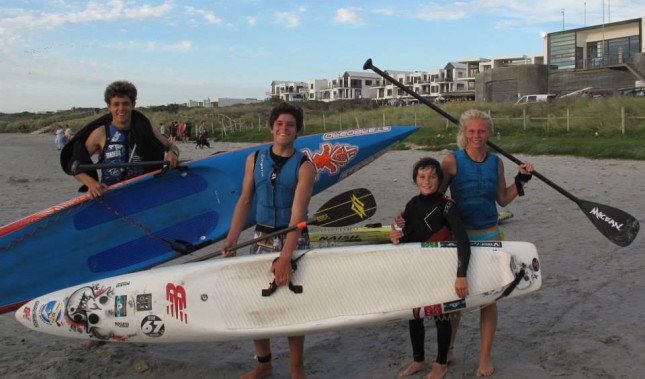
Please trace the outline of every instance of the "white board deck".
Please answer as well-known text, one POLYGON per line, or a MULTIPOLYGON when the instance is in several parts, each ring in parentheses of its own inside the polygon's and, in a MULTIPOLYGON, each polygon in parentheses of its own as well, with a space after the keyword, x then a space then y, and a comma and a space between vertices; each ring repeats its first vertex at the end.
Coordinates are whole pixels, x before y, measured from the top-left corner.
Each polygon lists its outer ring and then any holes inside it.
POLYGON ((490 242, 483 246, 473 246, 468 274, 469 296, 465 299, 458 299, 454 292, 457 260, 456 247, 423 247, 419 244, 389 245, 362 245, 295 252, 294 257, 304 253, 292 278, 293 283, 303 287, 303 293, 297 294, 284 287, 278 288, 271 296, 263 297, 261 293, 274 278, 269 269, 276 254, 233 258, 167 267, 116 277, 70 288, 37 298, 26 304, 15 314, 19 322, 32 329, 61 336, 135 342, 173 342, 248 339, 316 332, 412 318, 415 310, 422 316, 475 308, 494 302, 514 280, 518 271, 525 267, 525 274, 509 297, 529 293, 541 287, 541 272, 535 245, 523 242, 490 242))

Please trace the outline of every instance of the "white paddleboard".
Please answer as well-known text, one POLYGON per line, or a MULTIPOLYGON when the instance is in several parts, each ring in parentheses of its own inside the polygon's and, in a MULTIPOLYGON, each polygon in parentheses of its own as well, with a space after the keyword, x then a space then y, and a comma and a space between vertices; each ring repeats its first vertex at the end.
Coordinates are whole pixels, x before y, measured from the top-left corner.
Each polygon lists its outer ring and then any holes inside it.
POLYGON ((470 296, 459 300, 454 292, 457 259, 456 246, 452 243, 437 243, 390 245, 362 245, 295 252, 294 257, 304 254, 292 276, 293 283, 302 286, 302 293, 294 293, 286 287, 280 287, 270 296, 262 296, 262 291, 274 279, 269 266, 278 253, 216 260, 161 268, 119 276, 68 288, 31 300, 17 311, 15 319, 30 329, 55 335, 76 338, 150 343, 159 342, 216 341, 262 338, 283 335, 294 335, 359 326, 395 320, 404 320, 476 308, 497 301, 511 287, 510 298, 540 289, 542 278, 536 247, 529 242, 474 242, 468 274, 470 296))

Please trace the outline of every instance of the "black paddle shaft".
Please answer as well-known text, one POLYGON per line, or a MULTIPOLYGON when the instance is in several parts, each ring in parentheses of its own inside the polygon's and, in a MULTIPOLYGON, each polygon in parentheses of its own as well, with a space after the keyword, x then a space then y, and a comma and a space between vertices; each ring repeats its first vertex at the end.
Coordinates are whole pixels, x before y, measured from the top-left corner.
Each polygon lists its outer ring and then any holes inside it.
MULTIPOLYGON (((607 238, 611 241, 620 246, 626 246, 630 244, 639 232, 639 222, 631 215, 621 210, 604 205, 583 200, 578 198, 550 180, 538 172, 534 170, 532 174, 557 191, 577 204, 580 208, 599 231, 607 238)), ((368 59, 363 66, 364 70, 370 69, 432 109, 453 123, 459 126, 459 120, 454 117, 387 74, 373 65, 372 60, 368 59)), ((487 139, 487 145, 520 166, 523 162, 487 139)))
MULTIPOLYGON (((370 69, 377 73, 421 102, 428 106, 447 119, 456 125, 459 125, 459 120, 443 110, 428 100, 404 85, 389 75, 373 65, 371 59, 368 59, 364 64, 363 69, 370 69)), ((531 173, 550 186, 574 202, 578 203, 579 199, 538 172, 534 170, 531 173)), ((520 166, 523 162, 500 147, 487 139, 487 145, 520 166)))
MULTIPOLYGON (((299 229, 303 229, 307 225, 314 225, 334 227, 339 227, 352 225, 362 221, 374 215, 377 208, 373 194, 368 190, 364 188, 358 188, 347 191, 335 196, 322 205, 315 213, 311 222, 304 222, 278 230, 260 237, 237 244, 237 245, 226 248, 226 251, 233 251, 267 239, 299 229)), ((216 251, 185 263, 189 263, 203 261, 221 255, 220 251, 216 251)))

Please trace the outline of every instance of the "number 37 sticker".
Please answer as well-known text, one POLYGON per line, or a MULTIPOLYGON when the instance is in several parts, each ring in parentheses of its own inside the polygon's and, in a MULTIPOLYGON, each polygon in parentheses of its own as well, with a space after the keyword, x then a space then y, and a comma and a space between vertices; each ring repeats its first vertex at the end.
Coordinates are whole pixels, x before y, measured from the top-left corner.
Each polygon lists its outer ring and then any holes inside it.
POLYGON ((162 319, 155 315, 149 315, 144 318, 141 323, 141 328, 144 334, 150 337, 159 337, 163 335, 165 331, 164 323, 162 319))

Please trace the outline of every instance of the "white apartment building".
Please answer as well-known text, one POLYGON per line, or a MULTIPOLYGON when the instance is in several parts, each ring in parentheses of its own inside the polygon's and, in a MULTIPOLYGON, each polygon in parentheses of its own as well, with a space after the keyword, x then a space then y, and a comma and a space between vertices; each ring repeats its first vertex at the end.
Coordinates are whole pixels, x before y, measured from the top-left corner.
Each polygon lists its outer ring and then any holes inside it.
POLYGON ((341 76, 330 79, 313 79, 309 81, 309 87, 308 100, 330 101, 367 98, 374 98, 374 87, 382 82, 382 78, 377 74, 368 72, 357 72, 347 71, 341 76))
POLYGON ((271 84, 271 92, 266 93, 267 97, 272 97, 277 96, 282 100, 286 102, 307 100, 309 91, 308 88, 308 84, 304 82, 284 81, 273 81, 271 84))

